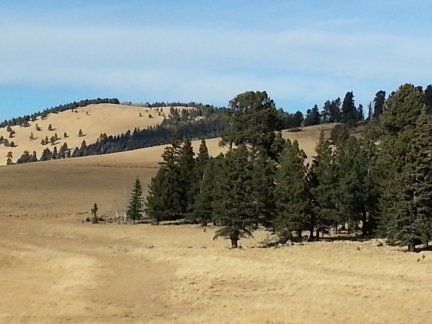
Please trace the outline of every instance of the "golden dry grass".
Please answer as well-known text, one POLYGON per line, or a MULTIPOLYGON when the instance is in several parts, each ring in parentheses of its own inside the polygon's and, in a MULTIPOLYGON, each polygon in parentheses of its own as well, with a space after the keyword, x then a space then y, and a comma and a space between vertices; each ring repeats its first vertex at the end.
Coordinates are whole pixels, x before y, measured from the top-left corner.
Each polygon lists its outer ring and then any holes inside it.
MULTIPOLYGON (((429 305, 432 294, 432 253, 410 254, 387 247, 377 247, 374 242, 354 242, 314 243, 277 249, 259 249, 256 245, 269 234, 260 230, 253 239, 240 241, 243 249, 231 250, 226 240, 212 240, 215 229, 210 227, 206 232, 196 226, 165 226, 82 223, 94 202, 98 203, 101 217, 114 217, 115 210, 124 208, 129 188, 136 176, 140 177, 145 187, 156 172, 163 146, 128 152, 59 161, 0 167, 3 191, 0 203, 0 322, 55 323, 61 322, 104 323, 324 323, 428 323, 432 315, 429 305)), ((292 139, 297 138, 308 154, 312 154, 320 128, 316 127, 303 132, 285 134, 292 139)), ((217 145, 218 139, 207 141, 212 155, 224 150, 217 145)), ((200 142, 194 142, 196 150, 200 142)))
MULTIPOLYGON (((0 165, 6 164, 6 157, 9 151, 13 153, 13 161, 15 162, 26 149, 31 153, 35 150, 39 159, 43 150, 47 147, 52 151, 55 145, 58 148, 66 142, 69 148, 80 147, 83 140, 88 144, 94 143, 99 137, 102 132, 108 135, 118 135, 135 128, 145 129, 150 126, 154 126, 160 124, 165 116, 169 116, 170 107, 157 108, 162 110, 160 116, 155 108, 146 108, 126 105, 104 104, 96 104, 80 108, 74 111, 69 110, 55 114, 49 114, 47 118, 31 122, 29 127, 14 126, 12 128, 16 133, 14 137, 10 138, 6 128, 0 128, 0 135, 9 140, 15 142, 16 147, 6 147, 0 144, 0 165), (41 140, 46 138, 50 139, 54 134, 58 134, 59 140, 53 145, 42 145, 41 140), (78 134, 81 128, 84 136, 79 138, 78 134), (41 128, 41 132, 36 130, 36 123, 41 128), (53 129, 52 132, 48 130, 50 123, 53 129), (33 132, 34 140, 29 139, 33 132), (64 138, 65 131, 68 137, 64 138), (151 114, 152 118, 148 118, 151 114)), ((186 109, 188 108, 176 107, 180 109, 186 109)))
POLYGON ((230 250, 226 241, 212 239, 214 229, 203 230, 192 226, 176 226, 126 225, 110 224, 100 225, 82 224, 80 217, 42 218, 3 217, 0 232, 0 284, 2 291, 0 298, 0 322, 55 323, 64 322, 201 323, 428 323, 432 312, 430 308, 432 255, 428 252, 424 260, 419 254, 403 253, 387 247, 376 247, 373 242, 359 243, 348 242, 320 243, 276 249, 256 249, 257 242, 268 234, 258 231, 256 239, 240 241, 244 249, 230 250))

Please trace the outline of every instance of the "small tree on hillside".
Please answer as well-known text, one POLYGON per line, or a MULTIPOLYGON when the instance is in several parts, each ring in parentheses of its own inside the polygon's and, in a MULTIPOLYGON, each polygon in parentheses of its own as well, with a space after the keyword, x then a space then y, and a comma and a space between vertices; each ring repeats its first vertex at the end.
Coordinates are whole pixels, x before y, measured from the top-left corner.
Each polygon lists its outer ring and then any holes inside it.
POLYGON ((78 137, 83 137, 84 135, 82 129, 80 129, 78 133, 78 137))
POLYGON ((94 203, 94 205, 92 209, 91 208, 91 213, 93 217, 92 222, 93 223, 95 224, 98 223, 98 219, 97 215, 98 207, 96 203, 94 203))
POLYGON ((11 165, 12 163, 13 154, 10 150, 7 155, 7 165, 11 165))
POLYGON ((49 124, 48 129, 48 131, 53 131, 53 128, 51 124, 49 124))
POLYGON ((143 209, 142 187, 139 179, 137 178, 135 182, 134 186, 131 192, 131 197, 129 203, 129 205, 127 211, 127 216, 132 219, 134 223, 142 217, 143 209))

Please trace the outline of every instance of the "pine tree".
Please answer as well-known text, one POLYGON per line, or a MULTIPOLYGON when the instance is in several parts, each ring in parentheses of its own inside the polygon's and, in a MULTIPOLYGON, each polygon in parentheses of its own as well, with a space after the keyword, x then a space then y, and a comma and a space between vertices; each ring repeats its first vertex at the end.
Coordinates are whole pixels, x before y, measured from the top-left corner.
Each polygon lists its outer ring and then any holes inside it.
POLYGON ((379 117, 383 112, 384 110, 384 106, 385 102, 386 92, 382 90, 381 90, 376 93, 374 100, 373 118, 375 119, 379 117))
POLYGON ((194 154, 191 142, 190 140, 185 140, 182 147, 178 158, 179 178, 179 184, 181 189, 181 209, 180 214, 183 215, 191 211, 194 202, 195 196, 194 198, 195 191, 194 193, 193 187, 195 183, 199 181, 196 177, 195 168, 194 154))
POLYGON ((92 209, 91 208, 91 213, 93 217, 92 219, 92 223, 96 224, 97 222, 98 224, 99 220, 97 216, 98 206, 95 202, 94 205, 92 209))
POLYGON ((307 110, 304 122, 304 126, 309 126, 316 125, 320 124, 321 120, 321 116, 317 105, 316 105, 311 109, 309 109, 307 110))
POLYGON ((432 122, 425 112, 417 120, 416 127, 407 129, 395 140, 391 142, 393 146, 400 146, 399 150, 404 152, 404 155, 399 157, 392 155, 387 158, 400 161, 392 171, 391 176, 384 181, 381 205, 382 212, 380 222, 381 233, 393 243, 401 245, 407 245, 409 251, 414 251, 417 243, 427 244, 432 238, 432 216, 430 212, 432 208, 432 122))
POLYGON ((355 106, 354 101, 354 96, 352 90, 351 92, 347 92, 344 98, 342 105, 342 116, 341 121, 344 123, 354 123, 358 121, 359 119, 358 112, 355 106))
POLYGON ((338 203, 341 218, 338 222, 349 223, 349 231, 352 225, 357 224, 361 221, 365 222, 363 225, 366 230, 366 203, 369 198, 368 191, 369 189, 366 182, 368 174, 368 159, 364 151, 355 137, 351 137, 336 148, 336 154, 338 170, 338 183, 334 184, 339 188, 338 203))
POLYGON ((276 233, 283 242, 292 238, 292 232, 295 230, 300 238, 303 230, 310 228, 312 209, 311 197, 307 180, 307 170, 305 164, 306 154, 300 149, 297 140, 292 143, 288 141, 282 157, 280 166, 276 173, 276 186, 275 190, 276 204, 276 217, 273 225, 276 233))
POLYGON ((424 93, 424 101, 426 108, 426 110, 428 114, 432 114, 432 85, 428 85, 425 90, 424 93))
POLYGON ((238 148, 229 152, 224 160, 224 176, 219 182, 217 186, 217 199, 214 203, 215 216, 215 220, 222 228, 216 231, 214 238, 223 237, 230 239, 232 248, 237 248, 240 237, 251 237, 253 230, 257 228, 256 219, 254 216, 255 207, 250 198, 252 191, 252 164, 249 159, 248 151, 245 145, 240 145, 238 148))
POLYGON ((258 151, 256 152, 252 151, 250 154, 251 156, 252 170, 252 179, 251 184, 252 188, 252 192, 249 198, 253 204, 254 208, 253 215, 256 221, 257 226, 262 226, 267 228, 271 228, 273 222, 275 210, 275 199, 274 195, 275 181, 276 163, 263 152, 258 151))
POLYGON ((266 92, 258 92, 249 91, 238 95, 230 101, 230 108, 231 114, 230 125, 223 137, 223 143, 228 144, 232 147, 232 144, 238 145, 243 144, 248 144, 255 147, 262 147, 266 152, 270 152, 273 141, 275 136, 274 132, 278 127, 279 121, 278 116, 274 101, 270 99, 266 92))
POLYGON ((340 122, 341 118, 341 114, 340 107, 341 103, 340 98, 335 99, 337 100, 327 101, 325 102, 321 113, 323 122, 326 123, 340 122))
POLYGON ((127 210, 127 216, 131 219, 132 219, 134 223, 142 218, 143 208, 142 188, 141 185, 139 178, 138 177, 135 181, 134 186, 131 192, 131 195, 129 203, 127 210))
POLYGON ((408 126, 415 127, 417 119, 420 115, 424 105, 424 100, 422 91, 416 87, 410 84, 406 84, 402 86, 395 92, 391 94, 386 103, 387 107, 380 117, 380 123, 388 135, 395 135, 402 131, 404 131, 408 126))
POLYGON ((178 140, 174 140, 171 146, 166 147, 163 154, 163 161, 157 174, 151 181, 146 203, 146 212, 153 221, 155 223, 165 220, 173 220, 178 219, 184 216, 186 203, 185 202, 185 189, 182 182, 183 177, 179 164, 179 159, 181 155, 182 149, 178 140))
POLYGON ((214 210, 213 206, 214 202, 217 197, 216 189, 218 178, 222 171, 220 167, 220 162, 221 158, 217 158, 215 159, 210 159, 205 165, 202 176, 200 183, 199 181, 198 193, 196 194, 194 203, 192 211, 189 216, 189 219, 193 222, 197 222, 204 226, 211 222, 214 218, 214 210))
POLYGON ((337 186, 338 182, 338 167, 334 152, 334 148, 328 140, 325 140, 323 131, 321 132, 318 145, 317 144, 316 151, 317 155, 315 157, 311 169, 311 176, 314 180, 314 186, 311 187, 311 191, 313 195, 313 199, 316 205, 316 210, 317 238, 319 238, 319 230, 326 226, 333 225, 331 226, 337 225, 341 217, 338 207, 339 187, 337 186))
POLYGON ((199 221, 204 227, 208 222, 211 216, 207 217, 203 216, 201 212, 195 212, 195 208, 203 209, 201 208, 205 207, 201 205, 203 198, 201 195, 205 195, 202 192, 204 187, 207 187, 202 183, 205 181, 208 181, 208 175, 205 174, 207 165, 210 159, 209 156, 208 149, 206 145, 206 141, 203 139, 200 144, 199 151, 194 163, 193 176, 193 180, 190 186, 190 195, 193 199, 190 200, 190 206, 187 217, 193 222, 199 221), (200 203, 196 203, 196 199, 200 199, 200 203), (207 176, 205 180, 204 179, 207 176))

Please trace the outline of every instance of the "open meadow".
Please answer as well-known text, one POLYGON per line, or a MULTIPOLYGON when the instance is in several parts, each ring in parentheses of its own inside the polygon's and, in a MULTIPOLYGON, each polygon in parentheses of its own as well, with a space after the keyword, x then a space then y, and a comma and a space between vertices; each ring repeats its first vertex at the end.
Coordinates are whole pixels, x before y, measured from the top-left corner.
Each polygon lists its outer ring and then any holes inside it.
MULTIPOLYGON (((428 323, 432 315, 429 305, 432 297, 432 254, 425 252, 415 254, 384 246, 379 248, 376 242, 322 242, 271 249, 258 248, 259 242, 270 235, 263 231, 256 232, 254 239, 241 239, 240 244, 244 249, 232 250, 227 240, 213 240, 214 228, 203 229, 197 226, 163 226, 120 224, 99 224, 83 223, 94 202, 99 205, 99 215, 107 219, 124 209, 134 179, 139 176, 145 188, 155 174, 164 146, 108 155, 0 167, 2 198, 0 202, 0 322, 57 323, 70 322, 204 323, 428 323)), ((306 131, 284 135, 298 138, 310 157, 313 151, 319 131, 317 127, 306 131)), ((211 154, 215 155, 224 150, 218 146, 218 138, 207 142, 211 154)), ((194 144, 195 152, 199 144, 197 140, 194 144)))

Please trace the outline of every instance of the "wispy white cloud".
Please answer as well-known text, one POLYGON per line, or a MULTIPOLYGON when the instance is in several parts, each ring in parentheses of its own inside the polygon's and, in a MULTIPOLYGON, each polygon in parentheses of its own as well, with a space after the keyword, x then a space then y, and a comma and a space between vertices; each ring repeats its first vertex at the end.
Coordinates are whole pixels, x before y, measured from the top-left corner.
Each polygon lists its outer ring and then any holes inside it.
POLYGON ((328 98, 343 95, 346 90, 356 90, 361 100, 370 100, 374 92, 385 86, 396 86, 402 82, 428 83, 432 74, 432 66, 428 63, 432 55, 432 43, 429 36, 402 35, 356 31, 344 27, 359 24, 359 19, 337 19, 320 21, 301 27, 276 30, 268 29, 249 31, 244 28, 202 28, 169 26, 90 24, 62 24, 46 22, 31 22, 15 23, 6 20, 0 23, 1 62, 0 85, 21 84, 42 88, 59 87, 73 87, 102 89, 132 97, 155 98, 166 100, 198 100, 208 102, 225 102, 237 93, 247 90, 264 89, 281 101, 295 100, 300 101, 310 100, 319 103, 328 98))

